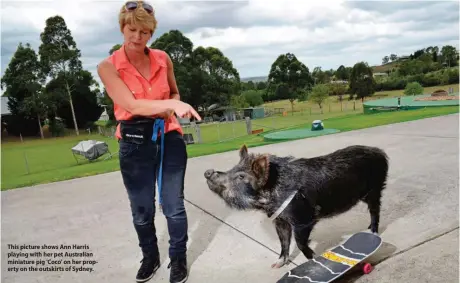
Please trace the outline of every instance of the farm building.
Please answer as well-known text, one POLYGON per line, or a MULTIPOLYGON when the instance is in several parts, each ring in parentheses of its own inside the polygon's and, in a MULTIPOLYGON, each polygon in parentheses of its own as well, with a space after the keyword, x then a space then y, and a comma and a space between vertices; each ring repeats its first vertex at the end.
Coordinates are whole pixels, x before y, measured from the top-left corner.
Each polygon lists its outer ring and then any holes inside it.
POLYGON ((252 119, 264 118, 265 116, 265 110, 263 107, 255 108, 252 107, 248 108, 242 108, 242 109, 244 113, 244 117, 249 117, 252 119))

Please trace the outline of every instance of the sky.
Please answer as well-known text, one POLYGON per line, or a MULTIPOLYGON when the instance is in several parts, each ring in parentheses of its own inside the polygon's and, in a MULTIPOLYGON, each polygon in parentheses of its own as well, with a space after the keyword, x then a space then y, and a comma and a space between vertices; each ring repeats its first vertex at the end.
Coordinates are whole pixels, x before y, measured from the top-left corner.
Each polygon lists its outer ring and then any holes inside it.
MULTIPOLYGON (((194 46, 213 46, 218 48, 230 59, 242 78, 256 76, 267 76, 271 65, 280 54, 291 52, 312 71, 318 65, 324 70, 337 69, 340 65, 351 66, 360 61, 364 61, 371 65, 380 65, 383 57, 392 53, 399 55, 408 55, 419 49, 432 46, 452 45, 459 48, 459 1, 343 1, 319 0, 309 3, 297 0, 197 1, 165 0, 157 0, 149 2, 155 6, 158 28, 149 44, 160 35, 173 29, 178 29, 193 42, 194 46)), ((38 52, 40 37, 48 17, 59 15, 63 17, 81 51, 83 67, 91 72, 96 80, 100 82, 96 70, 97 64, 107 56, 111 46, 123 42, 117 19, 118 12, 124 1, 112 0, 1 0, 1 76, 7 66, 19 43, 29 43, 38 52)))

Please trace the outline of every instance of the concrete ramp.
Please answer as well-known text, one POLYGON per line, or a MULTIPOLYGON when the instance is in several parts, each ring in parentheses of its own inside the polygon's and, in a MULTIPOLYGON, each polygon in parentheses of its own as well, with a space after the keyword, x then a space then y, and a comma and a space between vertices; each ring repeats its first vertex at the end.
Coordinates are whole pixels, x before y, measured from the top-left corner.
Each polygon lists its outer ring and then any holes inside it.
MULTIPOLYGON (((440 117, 318 137, 255 148, 249 151, 309 157, 327 153, 352 144, 362 144, 382 147, 390 157, 389 183, 383 197, 380 232, 384 242, 383 246, 371 259, 379 265, 372 274, 360 278, 361 282, 458 282, 458 241, 448 240, 457 238, 459 218, 458 115, 440 117), (432 273, 446 263, 444 254, 455 269, 436 278, 432 273), (410 260, 418 254, 426 260, 410 260), (426 261, 432 261, 431 268, 425 269, 426 261), (389 276, 398 273, 398 277, 389 276)), ((49 282, 58 283, 91 282, 134 282, 141 257, 131 219, 129 205, 119 172, 2 192, 2 283, 49 282), (89 249, 80 252, 92 253, 96 264, 84 266, 93 268, 94 272, 56 271, 8 271, 8 267, 22 266, 8 264, 8 252, 20 252, 9 248, 7 244, 26 245, 88 245, 89 249)), ((186 205, 189 218, 189 283, 216 282, 276 282, 285 272, 306 260, 292 241, 291 247, 293 263, 280 269, 271 269, 270 265, 277 260, 280 247, 274 227, 267 217, 257 212, 245 212, 230 210, 220 199, 207 189, 203 173, 208 167, 226 171, 238 161, 238 153, 234 151, 225 153, 190 159, 186 179, 186 205)), ((311 246, 318 253, 340 242, 353 233, 366 229, 370 220, 366 205, 360 204, 350 211, 333 219, 319 223, 311 236, 311 246)), ((169 274, 167 253, 169 241, 165 217, 157 212, 156 224, 163 264, 151 282, 168 282, 169 274)), ((67 257, 69 261, 78 257, 67 257)))

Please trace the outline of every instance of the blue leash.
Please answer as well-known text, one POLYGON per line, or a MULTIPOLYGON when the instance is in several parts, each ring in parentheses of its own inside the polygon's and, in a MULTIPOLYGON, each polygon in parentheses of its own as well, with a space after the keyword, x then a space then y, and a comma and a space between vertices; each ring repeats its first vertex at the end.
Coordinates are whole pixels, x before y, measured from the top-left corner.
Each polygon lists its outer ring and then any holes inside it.
POLYGON ((154 127, 153 131, 152 140, 154 142, 156 142, 158 137, 158 131, 162 132, 161 133, 161 146, 160 148, 161 152, 160 161, 159 174, 157 178, 158 182, 158 192, 160 211, 162 207, 162 198, 161 194, 162 184, 162 167, 163 163, 164 147, 164 141, 165 121, 162 119, 156 119, 154 123, 154 127))

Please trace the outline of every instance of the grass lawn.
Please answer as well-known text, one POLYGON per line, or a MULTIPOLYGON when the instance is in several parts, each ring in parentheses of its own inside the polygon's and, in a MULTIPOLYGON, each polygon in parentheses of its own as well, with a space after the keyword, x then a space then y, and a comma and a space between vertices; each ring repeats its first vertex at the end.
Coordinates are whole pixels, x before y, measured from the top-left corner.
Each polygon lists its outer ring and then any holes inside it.
MULTIPOLYGON (((52 139, 26 141, 22 143, 2 143, 2 190, 81 177, 110 172, 118 170, 118 157, 116 153, 112 159, 104 161, 102 156, 98 161, 90 163, 84 160, 78 164, 74 158, 70 149, 81 140, 94 139, 107 142, 112 153, 117 152, 117 142, 112 138, 106 138, 94 135, 82 135, 78 137, 68 137, 52 139)), ((297 113, 283 117, 262 119, 253 121, 253 130, 261 127, 267 130, 289 127, 293 128, 305 126, 310 127, 313 119, 321 119, 325 121, 326 127, 346 131, 430 117, 455 113, 459 111, 458 106, 429 108, 408 111, 381 113, 369 115, 361 114, 357 112, 349 112, 325 113, 321 115, 307 115, 303 113, 297 113)), ((262 136, 245 134, 244 123, 241 124, 221 126, 219 133, 226 134, 241 126, 243 130, 239 138, 224 142, 211 142, 204 144, 188 145, 188 151, 189 157, 194 157, 228 151, 237 149, 244 143, 250 147, 264 145, 270 142, 264 142, 262 136)), ((215 134, 216 127, 207 125, 202 127, 203 140, 212 141, 215 134)))

